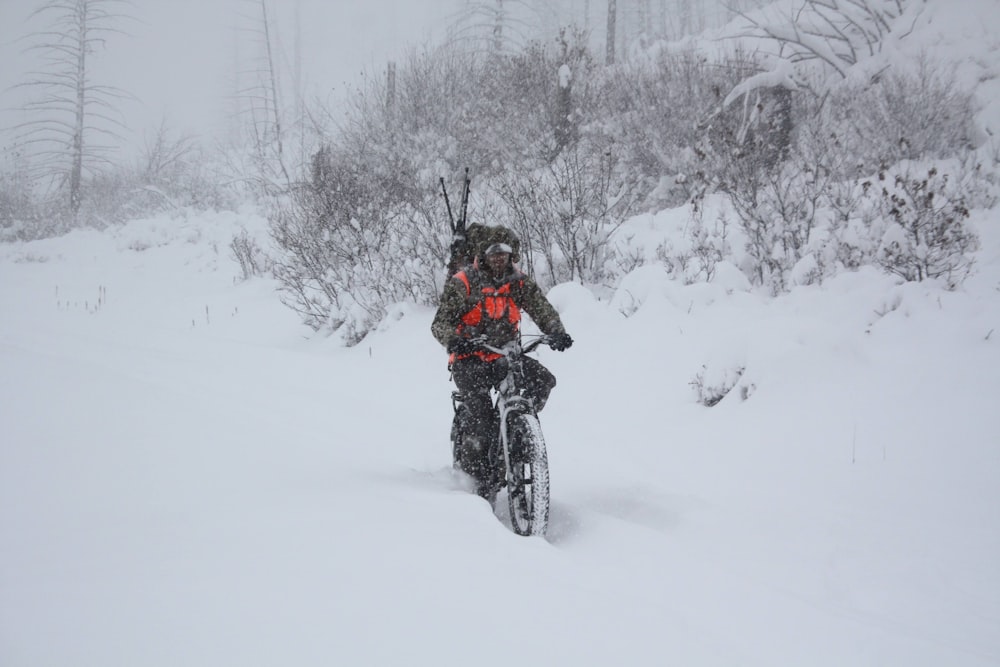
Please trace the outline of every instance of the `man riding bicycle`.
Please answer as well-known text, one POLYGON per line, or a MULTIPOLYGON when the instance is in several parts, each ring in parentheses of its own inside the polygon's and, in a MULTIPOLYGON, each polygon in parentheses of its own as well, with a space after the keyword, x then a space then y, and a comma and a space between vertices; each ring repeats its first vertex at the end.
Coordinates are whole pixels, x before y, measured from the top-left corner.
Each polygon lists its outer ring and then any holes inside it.
MULTIPOLYGON (((522 309, 529 315, 542 332, 550 336, 550 347, 559 351, 569 348, 574 341, 566 332, 558 314, 534 280, 516 268, 518 240, 511 230, 503 226, 490 227, 470 225, 471 262, 447 281, 432 326, 432 334, 450 352, 449 365, 456 385, 468 410, 468 419, 463 421, 457 413, 455 427, 461 429, 460 450, 454 452, 455 466, 476 480, 478 494, 490 499, 495 494, 499 481, 488 457, 492 439, 493 410, 489 391, 505 377, 506 369, 496 361, 503 356, 483 349, 480 342, 499 348, 518 337, 522 309)), ((543 408, 556 381, 552 373, 534 358, 525 357, 524 374, 528 397, 533 400, 537 412, 543 408)))

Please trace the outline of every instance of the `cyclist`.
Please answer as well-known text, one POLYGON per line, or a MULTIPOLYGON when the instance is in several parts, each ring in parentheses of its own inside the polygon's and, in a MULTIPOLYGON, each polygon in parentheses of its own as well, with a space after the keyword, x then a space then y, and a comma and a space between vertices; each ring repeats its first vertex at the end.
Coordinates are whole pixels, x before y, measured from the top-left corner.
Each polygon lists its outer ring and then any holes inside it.
MULTIPOLYGON (((432 326, 432 334, 449 351, 449 366, 454 381, 468 410, 466 419, 457 413, 454 426, 461 434, 461 451, 454 451, 455 466, 475 479, 477 493, 491 501, 500 485, 500 471, 489 463, 490 442, 494 440, 492 403, 489 392, 505 377, 506 369, 496 361, 502 356, 485 350, 474 339, 480 339, 495 347, 501 347, 518 336, 522 309, 526 312, 543 332, 551 337, 551 347, 559 352, 569 348, 574 341, 566 332, 557 312, 541 291, 536 282, 517 268, 519 241, 510 229, 501 226, 470 225, 471 262, 447 281, 432 326)), ((540 412, 557 380, 537 359, 525 357, 524 364, 526 391, 540 412)))

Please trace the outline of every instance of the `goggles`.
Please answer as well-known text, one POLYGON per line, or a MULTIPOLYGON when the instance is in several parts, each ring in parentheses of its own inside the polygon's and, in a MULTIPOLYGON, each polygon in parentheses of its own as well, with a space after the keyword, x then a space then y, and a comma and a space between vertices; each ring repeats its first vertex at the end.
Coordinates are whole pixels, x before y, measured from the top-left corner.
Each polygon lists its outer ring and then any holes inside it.
POLYGON ((512 254, 512 248, 508 244, 502 243, 494 243, 487 248, 485 252, 485 256, 489 256, 494 254, 501 253, 512 254))

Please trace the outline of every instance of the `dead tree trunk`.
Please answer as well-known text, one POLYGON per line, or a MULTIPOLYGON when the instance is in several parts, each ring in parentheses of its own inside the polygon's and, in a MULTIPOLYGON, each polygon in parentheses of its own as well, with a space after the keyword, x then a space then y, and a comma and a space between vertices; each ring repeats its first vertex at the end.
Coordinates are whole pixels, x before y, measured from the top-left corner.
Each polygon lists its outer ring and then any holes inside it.
POLYGON ((608 0, 607 30, 606 35, 606 65, 613 65, 615 62, 615 46, 616 22, 616 16, 617 4, 616 0, 608 0))

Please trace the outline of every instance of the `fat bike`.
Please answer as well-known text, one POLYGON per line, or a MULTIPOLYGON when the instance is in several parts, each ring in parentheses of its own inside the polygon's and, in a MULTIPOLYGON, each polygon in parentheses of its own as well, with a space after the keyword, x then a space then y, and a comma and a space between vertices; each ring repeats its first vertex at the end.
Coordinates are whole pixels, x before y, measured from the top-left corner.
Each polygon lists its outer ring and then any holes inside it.
MULTIPOLYGON (((526 536, 544 536, 547 530, 549 513, 549 472, 546 448, 533 399, 525 395, 524 357, 542 344, 550 344, 549 336, 542 336, 523 346, 520 340, 514 340, 502 347, 480 344, 483 349, 502 355, 496 362, 506 365, 506 374, 491 392, 493 411, 488 456, 489 470, 481 471, 485 479, 486 491, 481 493, 493 504, 499 489, 505 486, 509 506, 511 526, 516 534, 526 536)), ((456 416, 452 430, 452 440, 457 468, 463 468, 461 459, 465 451, 463 439, 469 431, 467 427, 469 415, 462 392, 454 391, 452 397, 456 416)))

